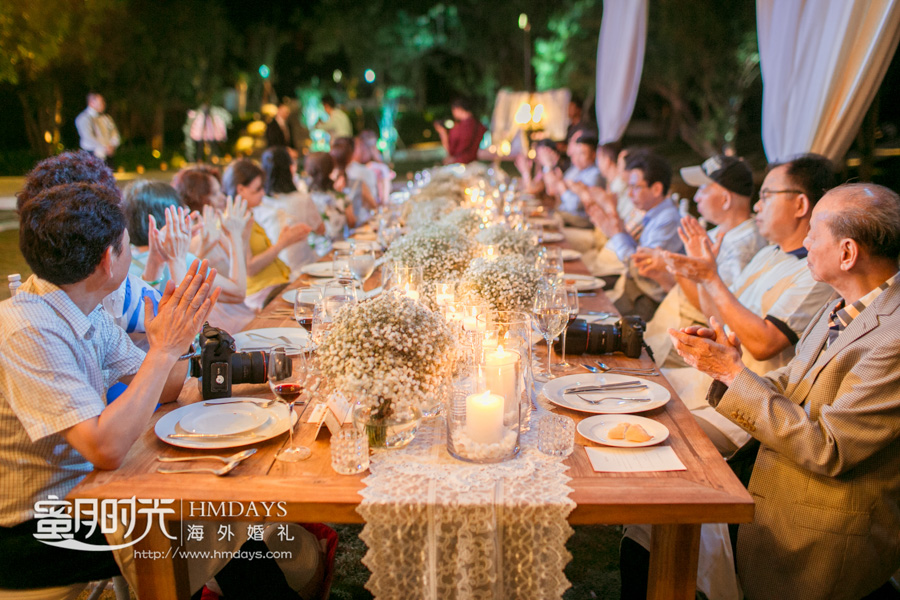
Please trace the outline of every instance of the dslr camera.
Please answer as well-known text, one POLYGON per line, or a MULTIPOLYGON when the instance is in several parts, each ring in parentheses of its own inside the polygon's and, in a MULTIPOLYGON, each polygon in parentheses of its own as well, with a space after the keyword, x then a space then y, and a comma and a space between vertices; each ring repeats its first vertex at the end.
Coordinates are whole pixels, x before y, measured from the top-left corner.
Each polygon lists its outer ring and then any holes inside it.
MULTIPOLYGON (((223 330, 212 326, 207 322, 199 336, 199 350, 190 360, 190 375, 198 378, 203 398, 207 400, 232 396, 232 384, 251 383, 267 383, 268 353, 263 351, 239 352, 235 350, 234 338, 223 330)), ((285 365, 289 370, 292 366, 288 361, 285 365)))
MULTIPOLYGON (((614 324, 588 323, 582 319, 576 319, 567 327, 566 344, 566 353, 571 355, 592 354, 602 354, 620 351, 630 358, 639 358, 642 350, 645 324, 642 318, 638 316, 624 316, 614 324)), ((555 352, 560 353, 562 344, 560 339, 554 345, 555 352)))

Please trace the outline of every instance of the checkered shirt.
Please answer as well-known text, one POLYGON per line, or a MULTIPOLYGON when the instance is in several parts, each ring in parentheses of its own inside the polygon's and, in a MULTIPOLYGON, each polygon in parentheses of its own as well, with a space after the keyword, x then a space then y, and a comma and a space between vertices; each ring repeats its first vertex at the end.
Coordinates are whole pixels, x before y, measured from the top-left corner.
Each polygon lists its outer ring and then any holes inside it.
POLYGON ((900 273, 900 271, 879 286, 855 302, 848 306, 842 298, 830 314, 829 319, 829 329, 825 347, 830 346, 838 337, 841 332, 868 306, 884 291, 894 284, 900 273))

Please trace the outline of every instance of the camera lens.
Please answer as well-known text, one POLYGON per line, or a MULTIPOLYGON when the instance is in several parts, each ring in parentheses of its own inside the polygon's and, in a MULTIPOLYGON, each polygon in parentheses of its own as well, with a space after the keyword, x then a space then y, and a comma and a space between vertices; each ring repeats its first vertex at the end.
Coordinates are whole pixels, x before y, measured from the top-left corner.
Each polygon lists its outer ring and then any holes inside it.
POLYGON ((267 383, 267 353, 262 351, 254 351, 252 352, 245 352, 235 353, 231 355, 232 378, 232 384, 249 383, 267 383))

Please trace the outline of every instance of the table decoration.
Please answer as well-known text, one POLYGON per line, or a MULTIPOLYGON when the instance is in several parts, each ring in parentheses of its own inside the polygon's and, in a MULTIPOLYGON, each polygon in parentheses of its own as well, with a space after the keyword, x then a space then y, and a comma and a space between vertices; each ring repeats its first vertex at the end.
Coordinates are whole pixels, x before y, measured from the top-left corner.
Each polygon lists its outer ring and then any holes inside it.
POLYGON ((406 235, 392 243, 387 253, 389 260, 409 265, 422 267, 424 282, 455 280, 469 265, 471 261, 480 251, 480 246, 472 237, 465 234, 452 225, 435 223, 423 227, 406 235))
POLYGON ((451 212, 442 217, 438 224, 446 225, 454 227, 464 234, 470 236, 476 234, 484 225, 483 218, 474 208, 456 208, 451 212))
POLYGON ((501 311, 530 310, 541 273, 535 268, 533 261, 512 253, 492 261, 476 258, 462 275, 458 292, 463 297, 478 298, 487 303, 495 310, 501 311))
POLYGON ((393 290, 372 299, 345 308, 332 323, 330 334, 322 343, 318 352, 319 366, 324 376, 332 381, 335 388, 355 397, 354 422, 368 433, 370 447, 400 447, 409 443, 415 433, 422 406, 431 403, 441 392, 442 381, 455 361, 455 345, 452 330, 440 314, 431 311, 419 303, 393 290))
POLYGON ((532 256, 536 249, 534 238, 530 231, 519 229, 513 229, 505 225, 495 225, 479 232, 475 237, 476 241, 485 246, 494 246, 500 255, 515 254, 525 256, 532 256))
POLYGON ((432 224, 455 209, 459 206, 451 199, 444 197, 420 199, 414 196, 404 206, 403 215, 403 219, 407 226, 413 231, 427 225, 432 224))
POLYGON ((356 429, 352 428, 339 431, 336 435, 332 435, 330 443, 332 468, 339 474, 355 474, 366 470, 369 465, 369 449, 367 436, 356 429))

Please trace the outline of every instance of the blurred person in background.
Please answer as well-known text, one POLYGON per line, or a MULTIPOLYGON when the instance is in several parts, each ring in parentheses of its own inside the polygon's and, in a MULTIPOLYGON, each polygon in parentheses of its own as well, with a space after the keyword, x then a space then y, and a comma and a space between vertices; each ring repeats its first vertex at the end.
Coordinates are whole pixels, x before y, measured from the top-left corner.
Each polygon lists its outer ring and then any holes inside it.
POLYGON ((435 121, 434 127, 448 156, 444 157, 444 164, 452 164, 456 163, 467 164, 477 160, 477 152, 483 137, 487 130, 474 116, 470 100, 463 98, 456 98, 451 105, 451 111, 455 125, 449 130, 442 123, 435 121))
POLYGON ((317 127, 329 134, 332 141, 340 137, 353 137, 353 131, 349 116, 342 109, 338 107, 333 97, 326 95, 322 100, 322 104, 325 111, 328 116, 327 120, 318 122, 317 127))
POLYGON ((352 203, 354 215, 358 226, 366 223, 377 208, 377 203, 374 196, 375 180, 374 174, 359 163, 354 161, 355 143, 352 138, 344 137, 333 141, 330 152, 335 164, 332 179, 335 184, 335 189, 347 195, 352 203))
POLYGON ((111 116, 105 113, 106 104, 103 96, 94 92, 87 94, 87 107, 75 118, 75 123, 80 139, 80 147, 85 150, 106 161, 109 166, 113 167, 113 157, 121 141, 119 132, 111 116))
POLYGON ((333 158, 328 153, 316 152, 307 156, 304 164, 308 179, 308 184, 310 195, 324 221, 325 227, 325 235, 332 241, 343 239, 348 229, 356 226, 356 219, 352 204, 343 193, 335 190, 334 183, 331 177, 335 167, 333 158))

